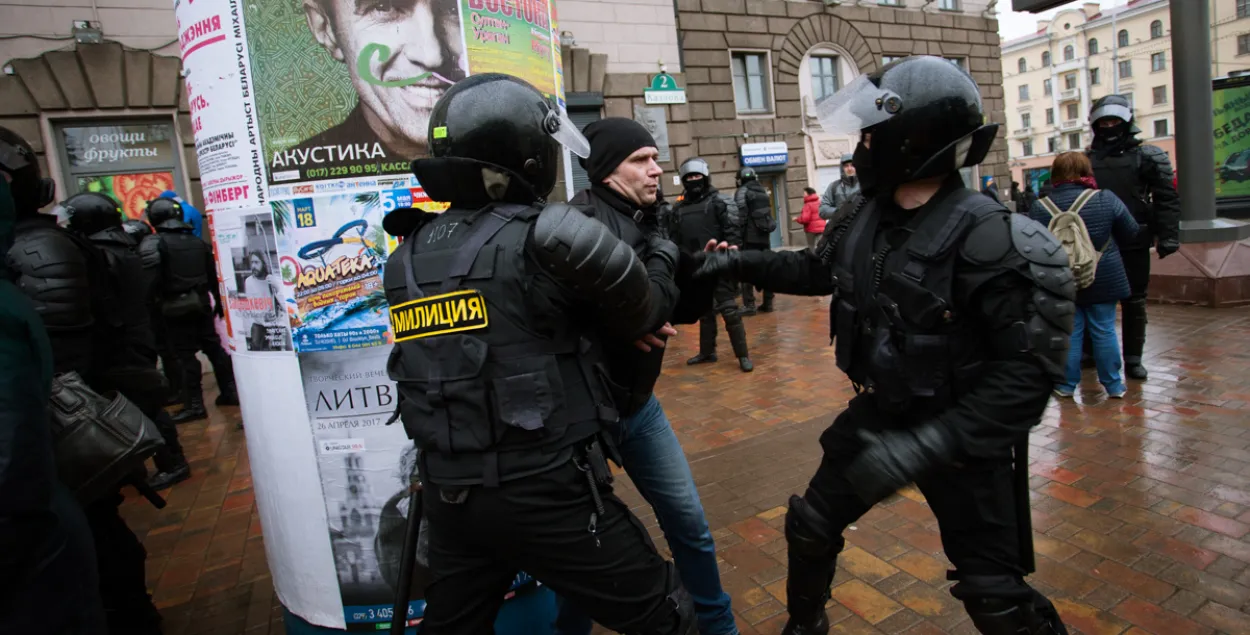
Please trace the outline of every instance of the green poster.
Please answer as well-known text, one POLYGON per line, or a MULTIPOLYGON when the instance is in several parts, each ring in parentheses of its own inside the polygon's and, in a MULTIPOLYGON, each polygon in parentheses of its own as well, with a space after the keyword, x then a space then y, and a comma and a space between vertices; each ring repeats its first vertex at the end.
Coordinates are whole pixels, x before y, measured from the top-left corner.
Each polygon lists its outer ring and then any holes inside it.
POLYGON ((1217 197, 1233 197, 1250 196, 1250 83, 1243 77, 1227 81, 1217 81, 1213 97, 1213 127, 1215 158, 1215 185, 1217 197))

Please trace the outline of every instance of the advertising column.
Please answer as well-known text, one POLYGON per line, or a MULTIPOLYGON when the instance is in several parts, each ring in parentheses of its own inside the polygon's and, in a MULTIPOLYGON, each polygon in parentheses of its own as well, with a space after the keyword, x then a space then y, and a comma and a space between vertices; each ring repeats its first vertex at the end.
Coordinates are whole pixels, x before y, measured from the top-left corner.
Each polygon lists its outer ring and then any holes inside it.
MULTIPOLYGON (((436 100, 454 83, 478 72, 504 72, 520 77, 563 105, 559 44, 549 0, 425 0, 421 2, 360 2, 356 0, 179 0, 175 3, 184 65, 185 86, 228 320, 257 503, 264 529, 266 553, 278 596, 288 611, 316 627, 374 632, 389 624, 407 510, 406 485, 416 454, 401 425, 386 425, 396 407, 396 391, 385 370, 392 340, 380 274, 397 241, 380 228, 384 215, 405 207, 439 213, 447 205, 430 200, 410 170, 410 160, 426 155, 429 118, 436 100)), ((421 590, 429 574, 418 569, 409 604, 409 625, 418 623, 424 607, 421 590)), ((534 586, 522 573, 513 589, 534 586)))

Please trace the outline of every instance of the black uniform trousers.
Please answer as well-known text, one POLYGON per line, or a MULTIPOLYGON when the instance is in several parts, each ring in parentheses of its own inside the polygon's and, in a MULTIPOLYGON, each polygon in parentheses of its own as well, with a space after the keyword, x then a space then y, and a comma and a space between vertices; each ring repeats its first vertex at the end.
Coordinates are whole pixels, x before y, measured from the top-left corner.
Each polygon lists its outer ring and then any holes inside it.
MULTIPOLYGON (((958 583, 951 588, 952 595, 965 602, 990 598, 1025 601, 1038 600, 1049 607, 1049 603, 1023 581, 1016 510, 1017 494, 1013 487, 1013 468, 1010 456, 999 460, 976 460, 937 469, 915 481, 938 520, 944 552, 955 567, 958 583)), ((869 395, 854 397, 849 406, 820 437, 823 458, 803 497, 805 503, 829 523, 823 529, 830 548, 824 556, 798 553, 791 543, 788 588, 790 614, 799 619, 808 619, 823 609, 839 553, 844 545, 842 532, 873 507, 858 497, 843 472, 864 446, 857 433, 861 430, 877 431, 889 427, 888 421, 907 421, 906 417, 889 418, 882 416, 869 395)))
POLYGON ((715 355, 718 334, 717 319, 718 313, 723 320, 735 357, 740 358, 749 356, 744 325, 735 301, 737 282, 723 278, 718 281, 713 294, 713 308, 700 318, 700 355, 715 355))
MULTIPOLYGON (((741 291, 743 299, 743 306, 748 309, 752 309, 756 308, 756 303, 754 293, 754 287, 752 284, 743 282, 741 286, 741 291)), ((766 243, 747 243, 740 248, 744 250, 763 251, 771 251, 771 245, 766 243)), ((773 304, 775 292, 768 290, 762 290, 763 299, 762 306, 770 308, 773 304)))
POLYGON ((452 487, 426 483, 422 506, 429 530, 429 567, 433 579, 425 591, 426 604, 421 635, 490 635, 502 600, 519 571, 524 571, 584 611, 597 622, 616 632, 676 633, 678 617, 669 598, 680 586, 674 567, 658 554, 643 526, 607 485, 598 487, 605 512, 591 521, 596 508, 587 476, 571 460, 545 472, 502 483, 499 487, 452 487))
POLYGON ((97 560, 101 596, 110 635, 154 635, 160 633, 161 617, 147 591, 145 562, 147 554, 141 542, 120 516, 118 509, 124 497, 117 491, 83 507, 94 541, 97 560))
POLYGON ((210 362, 220 388, 223 393, 233 390, 235 384, 231 360, 224 350, 214 326, 212 314, 207 314, 202 316, 177 319, 169 319, 165 320, 166 332, 173 350, 176 366, 181 372, 184 403, 189 404, 192 398, 202 399, 202 371, 200 363, 196 357, 197 350, 203 352, 210 362))
POLYGON ((181 369, 177 367, 177 362, 165 323, 165 319, 157 309, 150 312, 151 322, 163 373, 168 383, 170 393, 179 397, 182 395, 182 383, 183 379, 181 369))

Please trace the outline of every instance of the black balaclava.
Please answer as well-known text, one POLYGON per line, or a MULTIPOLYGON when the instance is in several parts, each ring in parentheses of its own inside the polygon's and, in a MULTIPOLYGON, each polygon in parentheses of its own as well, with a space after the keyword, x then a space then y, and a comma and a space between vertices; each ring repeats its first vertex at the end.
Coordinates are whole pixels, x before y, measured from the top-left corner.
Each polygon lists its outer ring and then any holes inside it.
POLYGON ((854 151, 852 164, 856 171, 856 177, 860 183, 861 189, 866 195, 871 194, 876 189, 876 181, 872 161, 872 154, 868 147, 865 146, 861 140, 854 151))
POLYGON ((683 180, 683 186, 686 194, 686 198, 693 200, 700 200, 706 195, 710 188, 710 179, 706 176, 699 175, 703 178, 696 179, 688 178, 683 180))
POLYGON ((633 120, 619 117, 611 117, 592 122, 582 131, 590 144, 591 150, 589 158, 579 158, 580 165, 585 169, 592 184, 601 184, 622 162, 639 149, 649 147, 657 147, 655 140, 645 127, 633 120))

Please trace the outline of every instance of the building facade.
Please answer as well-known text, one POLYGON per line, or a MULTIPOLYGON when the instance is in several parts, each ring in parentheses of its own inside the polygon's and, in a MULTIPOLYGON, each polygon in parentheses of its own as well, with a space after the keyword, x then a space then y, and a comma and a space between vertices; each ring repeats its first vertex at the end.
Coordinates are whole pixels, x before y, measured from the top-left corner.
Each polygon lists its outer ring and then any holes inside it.
MULTIPOLYGON (((1122 94, 1130 100, 1143 141, 1162 147, 1171 155, 1175 152, 1171 40, 1168 0, 1132 0, 1123 6, 1104 10, 1098 2, 1088 2, 1060 12, 1049 20, 1039 20, 1037 33, 1002 44, 1003 85, 1006 94, 1007 134, 1012 179, 1036 190, 1049 179, 1049 169, 1056 153, 1087 148, 1092 140, 1088 115, 1092 102, 1108 94, 1122 94)), ((1191 0, 1211 2, 1212 78, 1250 69, 1250 19, 1250 3, 1240 0, 1191 0)))
MULTIPOLYGON (((674 0, 558 0, 557 6, 569 116, 581 126, 608 115, 635 118, 650 128, 662 147, 663 189, 670 199, 680 192, 675 169, 685 159, 699 154, 709 160, 717 187, 732 191, 736 172, 746 163, 755 167, 772 195, 779 228, 772 239, 775 246, 804 244, 801 227, 791 221, 801 208, 804 186, 822 190, 839 176, 839 156, 853 150, 857 138, 825 134, 815 116, 815 102, 894 58, 914 54, 940 55, 967 69, 981 86, 989 121, 1006 124, 996 20, 989 0, 674 0), (682 90, 655 98, 649 89, 658 81, 682 90)), ((170 3, 159 0, 54 0, 38 5, 0 2, 0 124, 13 128, 31 140, 63 197, 103 182, 123 184, 136 200, 172 188, 202 207, 190 112, 180 74, 176 24, 170 3), (80 150, 103 126, 124 125, 131 141, 143 137, 144 151, 107 153, 117 160, 84 162, 80 150)), ((971 186, 990 174, 1004 181, 1007 174, 1006 125, 985 164, 964 174, 971 186)), ((590 184, 576 161, 567 161, 552 199, 561 199, 590 184)))

